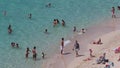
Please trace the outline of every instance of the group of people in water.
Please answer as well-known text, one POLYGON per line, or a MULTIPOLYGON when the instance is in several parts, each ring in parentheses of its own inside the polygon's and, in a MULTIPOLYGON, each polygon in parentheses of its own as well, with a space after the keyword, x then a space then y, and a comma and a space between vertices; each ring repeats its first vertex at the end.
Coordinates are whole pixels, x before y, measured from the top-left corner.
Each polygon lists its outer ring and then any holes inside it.
MULTIPOLYGON (((26 48, 26 52, 25 57, 28 58, 31 51, 33 55, 34 56, 32 56, 35 61, 37 57, 37 55, 36 46, 34 46, 32 50, 32 52, 29 48, 29 47, 26 48)), ((45 56, 45 53, 43 51, 42 53, 42 57, 44 60, 45 56)))
MULTIPOLYGON (((31 51, 33 55, 33 59, 36 60, 37 56, 36 47, 34 46, 32 50, 32 51, 28 48, 30 47, 27 47, 25 57, 28 58, 31 51)), ((76 40, 74 45, 73 48, 74 52, 75 50, 76 56, 79 56, 78 51, 79 53, 80 47, 80 46, 77 40, 76 40)), ((60 45, 61 51, 60 50, 61 54, 64 54, 64 38, 62 38, 61 41, 61 47, 60 45)), ((54 19, 53 24, 54 27, 59 24, 60 24, 60 21, 58 19, 54 19)), ((115 12, 115 8, 113 6, 111 12, 112 10, 112 18, 116 18, 115 12)), ((14 47, 19 48, 19 45, 17 43, 11 42, 11 46, 14 47)), ((8 33, 11 34, 12 32, 12 28, 10 24, 8 27, 8 33)), ((93 42, 93 44, 101 44, 101 40, 100 38, 98 42, 93 42)), ((64 26, 66 25, 66 24, 64 20, 62 19, 61 21, 63 22, 61 23, 63 27, 64 26)), ((31 19, 32 19, 32 14, 30 14, 32 13, 28 14, 28 18, 31 19)), ((75 25, 73 28, 73 32, 76 32, 77 30, 75 25)), ((89 49, 90 53, 90 56, 94 56, 92 54, 92 49, 89 49)), ((43 51, 42 53, 42 57, 44 60, 45 56, 45 54, 43 51)), ((82 31, 80 32, 85 33, 85 29, 84 28, 80 30, 82 31)), ((50 7, 51 5, 51 4, 50 2, 47 6, 46 4, 46 7, 50 7)), ((49 30, 45 29, 45 33, 48 33, 48 31, 49 30)), ((120 6, 116 7, 119 9, 117 10, 120 10, 120 6)), ((4 13, 5 17, 6 15, 6 10, 4 13)))
POLYGON ((19 44, 14 42, 11 42, 11 46, 15 48, 15 47, 18 48, 19 48, 19 44))
MULTIPOLYGON (((53 24, 54 28, 57 24, 61 24, 60 23, 58 19, 54 19, 53 24)), ((64 25, 65 27, 65 21, 62 19, 61 21, 63 22, 61 23, 63 27, 64 25)))

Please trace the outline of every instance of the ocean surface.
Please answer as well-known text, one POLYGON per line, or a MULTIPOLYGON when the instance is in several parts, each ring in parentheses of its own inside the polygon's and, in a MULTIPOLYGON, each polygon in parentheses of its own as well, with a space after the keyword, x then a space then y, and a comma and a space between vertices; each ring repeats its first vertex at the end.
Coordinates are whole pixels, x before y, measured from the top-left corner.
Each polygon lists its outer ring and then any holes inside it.
POLYGON ((100 22, 108 19, 111 18, 111 7, 113 7, 114 6, 116 10, 116 14, 120 12, 118 9, 117 11, 117 6, 120 5, 120 0, 0 0, 0 56, 0 68, 42 68, 41 65, 44 60, 42 60, 41 56, 41 52, 45 52, 45 53, 47 57, 48 58, 54 54, 57 53, 59 53, 59 49, 61 38, 63 37, 66 39, 64 40, 68 40, 74 35, 73 32, 73 27, 76 26, 78 31, 79 30, 82 29, 100 22), (27 48, 28 46, 31 50, 34 46, 38 47, 37 48, 37 61, 34 61, 32 58, 32 54, 31 52, 28 59, 25 58, 26 47, 27 48), (12 43, 10 42, 15 42, 19 44, 20 48, 12 48, 10 44, 12 43), (60 22, 57 26, 53 27, 53 21, 54 19, 58 19, 60 22), (12 34, 8 34, 8 30, 7 29, 10 23, 13 31, 12 34), (61 24, 62 19, 66 22, 66 26, 64 28, 61 24), (32 14, 32 18, 31 20, 28 18, 28 14, 30 13, 32 14), (48 29, 48 33, 50 34, 45 34, 43 30, 48 29), (51 7, 47 7, 45 6, 49 3, 51 3, 51 7), (6 16, 4 16, 4 12, 6 11, 6 16))

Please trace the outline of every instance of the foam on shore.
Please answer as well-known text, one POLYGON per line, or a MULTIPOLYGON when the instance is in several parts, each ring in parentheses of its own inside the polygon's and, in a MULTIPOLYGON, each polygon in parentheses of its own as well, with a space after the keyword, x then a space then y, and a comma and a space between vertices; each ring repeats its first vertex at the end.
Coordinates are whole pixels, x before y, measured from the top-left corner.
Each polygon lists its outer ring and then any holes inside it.
POLYGON ((66 40, 64 43, 64 46, 67 46, 71 41, 70 40, 66 40))

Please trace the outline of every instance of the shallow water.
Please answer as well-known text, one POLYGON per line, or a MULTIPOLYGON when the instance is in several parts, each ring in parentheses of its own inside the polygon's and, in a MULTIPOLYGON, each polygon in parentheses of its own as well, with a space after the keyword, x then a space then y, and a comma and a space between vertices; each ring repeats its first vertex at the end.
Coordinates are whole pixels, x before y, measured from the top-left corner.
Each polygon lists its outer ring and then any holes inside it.
MULTIPOLYGON (((99 22, 99 21, 103 21, 109 18, 111 18, 111 7, 114 6, 117 10, 116 6, 120 5, 120 1, 118 0, 107 0, 103 1, 99 0, 50 0, 52 1, 46 0, 0 0, 0 7, 1 5, 0 12, 0 55, 1 53, 0 66, 2 68, 39 68, 42 61, 41 56, 41 52, 44 51, 47 55, 48 56, 52 56, 50 55, 56 53, 60 52, 58 51, 60 43, 61 38, 64 37, 66 41, 67 40, 73 36, 73 31, 72 33, 73 27, 74 26, 76 26, 78 30, 79 29, 84 28, 99 22), (25 53, 26 47, 29 47, 31 50, 34 46, 38 47, 37 48, 38 58, 36 62, 35 63, 32 59, 32 54, 30 54, 30 59, 29 57, 27 61, 25 58, 25 53), (55 27, 53 27, 53 23, 52 23, 54 19, 59 19, 59 20, 61 24, 61 20, 64 19, 66 23, 66 26, 64 27, 60 24, 55 27), (20 48, 21 49, 13 48, 10 45, 11 42, 15 42, 19 44, 20 48), (12 26, 13 32, 11 35, 8 34, 7 29, 9 24, 13 25, 12 26), (32 20, 28 19, 28 14, 31 13, 32 13, 32 20), (47 4, 50 3, 52 4, 50 8, 45 7, 46 3, 47 4), (48 29, 49 34, 45 34, 43 30, 48 29), (4 11, 7 11, 7 15, 5 17, 3 14, 4 11)), ((120 13, 119 11, 116 11, 116 13, 120 13)))

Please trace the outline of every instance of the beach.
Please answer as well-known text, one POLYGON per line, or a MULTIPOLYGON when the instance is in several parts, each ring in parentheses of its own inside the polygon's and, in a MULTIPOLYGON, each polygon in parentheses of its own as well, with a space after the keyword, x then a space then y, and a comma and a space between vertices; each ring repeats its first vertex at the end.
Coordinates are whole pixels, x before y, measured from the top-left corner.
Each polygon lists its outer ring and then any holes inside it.
POLYGON ((65 46, 65 55, 57 54, 52 57, 50 57, 52 58, 43 63, 43 68, 104 68, 105 66, 105 64, 97 64, 96 62, 97 58, 104 53, 106 53, 106 59, 107 57, 110 61, 114 62, 114 67, 111 68, 117 68, 115 67, 119 66, 119 61, 117 61, 119 57, 119 54, 115 54, 114 51, 114 49, 120 46, 119 40, 120 40, 119 36, 120 34, 120 25, 119 23, 120 19, 118 18, 114 19, 114 17, 112 20, 112 18, 107 21, 101 22, 104 24, 97 24, 91 27, 89 27, 85 33, 81 35, 79 35, 77 31, 76 36, 75 34, 74 38, 72 38, 70 43, 65 46), (80 50, 79 52, 80 56, 78 57, 76 57, 74 51, 72 50, 75 40, 79 40, 78 41, 80 45, 80 50), (93 44, 93 41, 98 40, 100 37, 102 41, 102 44, 101 45, 93 44), (91 58, 89 54, 89 49, 92 49, 93 50, 93 54, 96 56, 91 58), (90 60, 86 60, 89 58, 90 58, 90 60))
MULTIPOLYGON (((93 52, 95 52, 94 47, 90 47, 91 43, 95 40, 98 40, 98 37, 102 37, 102 42, 104 42, 104 43, 102 45, 108 46, 106 45, 105 45, 104 38, 101 36, 108 34, 113 31, 119 30, 119 18, 120 12, 117 7, 120 3, 119 0, 107 0, 103 1, 99 0, 91 0, 93 1, 85 0, 50 0, 0 0, 0 7, 1 5, 0 14, 0 54, 2 55, 0 61, 0 67, 3 68, 60 68, 67 68, 71 67, 76 68, 76 67, 81 68, 81 67, 77 62, 76 60, 80 59, 82 60, 86 59, 89 55, 89 48, 93 48, 93 52), (76 39, 80 45, 80 50, 79 52, 80 56, 78 57, 75 56, 75 51, 72 50, 72 49, 76 39), (64 55, 60 55, 60 52, 61 38, 64 38, 65 46, 64 51, 64 55), (36 61, 33 60, 33 55, 32 51, 33 47, 36 47, 37 57, 36 61), (117 17, 118 18, 111 18, 112 14, 111 10, 112 10, 113 5, 115 8, 115 13, 117 17), (27 59, 26 56, 26 49, 29 47, 30 51, 27 59), (87 29, 85 30, 87 31, 83 34, 79 31, 83 28, 87 29), (58 20, 59 22, 58 24, 54 26, 54 20, 58 20), (77 32, 73 32, 74 27, 76 27, 77 32), (43 56, 43 51, 45 55, 45 57, 43 60, 42 54, 43 56), (65 26, 62 25, 62 24, 64 20, 65 26), (15 46, 10 44, 14 42, 15 46), (15 45, 19 44, 19 48, 15 45)), ((97 58, 96 56, 95 59, 97 58)))

